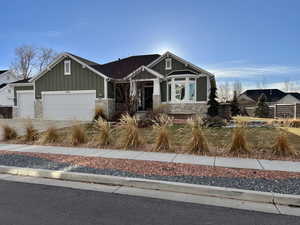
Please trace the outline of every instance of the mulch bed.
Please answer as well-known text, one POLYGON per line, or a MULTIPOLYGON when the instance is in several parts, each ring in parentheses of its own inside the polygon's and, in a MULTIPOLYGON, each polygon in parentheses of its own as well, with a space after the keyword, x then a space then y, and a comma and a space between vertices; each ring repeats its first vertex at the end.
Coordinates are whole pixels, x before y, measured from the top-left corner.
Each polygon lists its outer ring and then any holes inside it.
POLYGON ((57 170, 64 170, 68 167, 68 171, 119 176, 133 177, 168 181, 188 183, 227 187, 237 188, 260 191, 274 192, 300 195, 300 173, 277 171, 267 171, 248 169, 238 169, 208 166, 152 161, 116 159, 97 157, 89 157, 65 155, 60 154, 32 153, 4 151, 0 151, 0 165, 57 170))

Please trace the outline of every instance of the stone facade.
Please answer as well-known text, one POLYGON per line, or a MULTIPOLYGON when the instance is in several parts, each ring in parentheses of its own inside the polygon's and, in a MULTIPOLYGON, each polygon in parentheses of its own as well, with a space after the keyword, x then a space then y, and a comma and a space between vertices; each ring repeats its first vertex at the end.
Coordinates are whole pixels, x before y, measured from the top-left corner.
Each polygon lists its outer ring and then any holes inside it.
POLYGON ((36 99, 34 104, 34 108, 35 118, 40 119, 44 118, 43 117, 43 109, 42 100, 40 99, 36 99))
POLYGON ((207 112, 207 104, 205 103, 178 103, 180 104, 172 103, 166 103, 167 107, 167 110, 169 114, 196 114, 201 116, 205 116, 207 112))
POLYGON ((19 113, 18 108, 17 106, 13 106, 12 109, 12 118, 18 118, 19 117, 19 113))
POLYGON ((97 108, 97 106, 101 107, 104 111, 104 112, 108 119, 111 119, 113 116, 115 112, 115 99, 98 99, 95 101, 95 105, 97 108))
POLYGON ((153 109, 154 109, 160 106, 161 104, 161 99, 160 95, 153 95, 153 109))

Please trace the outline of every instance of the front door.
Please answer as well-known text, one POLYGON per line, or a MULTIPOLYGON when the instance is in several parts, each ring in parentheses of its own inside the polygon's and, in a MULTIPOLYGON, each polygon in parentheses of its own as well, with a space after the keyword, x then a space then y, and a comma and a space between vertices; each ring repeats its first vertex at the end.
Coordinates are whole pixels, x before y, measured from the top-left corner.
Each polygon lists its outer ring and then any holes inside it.
POLYGON ((147 111, 152 109, 153 107, 153 86, 148 86, 150 87, 145 86, 147 87, 144 87, 144 110, 147 111))

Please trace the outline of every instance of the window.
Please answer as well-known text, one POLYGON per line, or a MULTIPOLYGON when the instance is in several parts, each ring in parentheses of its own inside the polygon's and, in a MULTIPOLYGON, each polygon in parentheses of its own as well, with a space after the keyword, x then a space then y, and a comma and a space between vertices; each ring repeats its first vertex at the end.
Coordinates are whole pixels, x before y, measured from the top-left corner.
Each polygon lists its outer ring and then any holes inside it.
POLYGON ((176 82, 175 85, 175 98, 177 101, 181 101, 184 100, 185 96, 185 83, 183 82, 176 82))
POLYGON ((171 70, 172 68, 172 58, 166 58, 165 63, 165 69, 167 70, 171 70))
POLYGON ((71 61, 69 60, 65 60, 64 63, 64 74, 67 75, 71 75, 71 61))
POLYGON ((169 81, 167 86, 168 100, 170 102, 195 102, 196 100, 196 79, 194 78, 182 77, 184 78, 173 78, 169 81))

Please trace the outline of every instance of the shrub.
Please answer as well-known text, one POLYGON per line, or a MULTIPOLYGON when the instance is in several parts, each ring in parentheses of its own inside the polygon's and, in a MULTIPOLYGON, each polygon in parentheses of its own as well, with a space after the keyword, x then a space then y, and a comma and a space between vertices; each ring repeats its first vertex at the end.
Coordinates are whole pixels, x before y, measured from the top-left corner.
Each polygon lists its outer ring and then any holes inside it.
POLYGON ((71 143, 72 145, 76 145, 80 144, 85 143, 87 139, 86 135, 85 130, 81 125, 76 125, 72 127, 71 132, 71 143))
POLYGON ((218 116, 218 114, 219 102, 215 99, 219 98, 217 96, 217 89, 216 87, 212 87, 210 91, 209 98, 207 105, 208 105, 208 110, 207 112, 208 116, 213 117, 218 116))
POLYGON ((255 116, 257 117, 264 118, 268 118, 269 116, 269 112, 270 110, 268 105, 266 104, 267 98, 265 94, 263 94, 259 97, 256 107, 255 112, 255 116))
POLYGON ((173 118, 170 117, 165 114, 161 114, 154 122, 153 129, 155 133, 156 137, 155 147, 154 150, 157 151, 169 151, 171 150, 170 139, 170 128, 173 124, 173 118))
POLYGON ((53 127, 49 127, 46 131, 43 137, 42 138, 42 143, 54 143, 58 142, 59 138, 59 133, 58 135, 57 129, 56 129, 53 127))
POLYGON ((121 146, 122 147, 126 149, 129 147, 138 147, 141 143, 141 138, 138 129, 138 123, 136 117, 132 116, 131 116, 127 113, 122 115, 120 120, 118 128, 121 146))
POLYGON ((188 146, 189 152, 195 154, 201 154, 209 152, 209 149, 206 138, 204 136, 201 129, 201 118, 199 117, 194 118, 196 119, 188 119, 187 123, 189 127, 191 130, 191 137, 188 146))
POLYGON ((96 120, 96 121, 101 118, 104 119, 106 119, 106 116, 102 107, 98 106, 96 106, 95 109, 94 116, 94 120, 96 120))
POLYGON ((138 124, 139 128, 143 128, 153 126, 154 124, 154 122, 160 122, 156 120, 158 119, 160 115, 167 113, 167 105, 163 104, 161 104, 155 108, 151 111, 146 114, 145 118, 142 119, 138 121, 138 124))
POLYGON ((232 140, 232 144, 230 149, 229 152, 234 154, 236 155, 244 153, 249 153, 250 151, 247 145, 245 134, 245 128, 242 126, 234 129, 233 137, 232 140))
POLYGON ((111 133, 112 131, 109 122, 105 121, 105 120, 101 118, 97 121, 96 125, 96 129, 99 133, 97 134, 96 138, 95 138, 98 143, 102 146, 109 145, 111 142, 111 133))
POLYGON ((287 135, 282 132, 281 133, 276 139, 275 143, 272 148, 273 152, 275 155, 284 156, 292 156, 296 154, 296 153, 293 148, 289 145, 287 135))
POLYGON ((7 125, 3 125, 2 127, 3 131, 3 140, 11 140, 16 138, 17 137, 17 133, 15 129, 7 125))
POLYGON ((25 128, 26 132, 25 137, 25 141, 30 142, 35 141, 38 137, 38 132, 34 127, 32 123, 28 123, 25 128))

